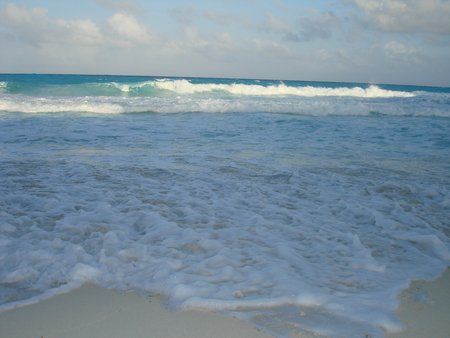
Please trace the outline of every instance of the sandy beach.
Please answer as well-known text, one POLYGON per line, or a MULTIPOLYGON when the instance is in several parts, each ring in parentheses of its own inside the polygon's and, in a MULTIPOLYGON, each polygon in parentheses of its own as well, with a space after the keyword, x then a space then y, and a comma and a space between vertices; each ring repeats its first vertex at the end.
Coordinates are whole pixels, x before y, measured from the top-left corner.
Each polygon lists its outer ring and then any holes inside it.
POLYGON ((211 312, 191 310, 174 313, 169 312, 162 306, 159 297, 143 297, 133 293, 122 294, 115 291, 102 289, 88 284, 71 292, 34 304, 13 309, 0 314, 1 338, 67 338, 78 337, 115 338, 132 337, 136 338, 153 337, 231 337, 266 338, 270 337, 251 326, 237 319, 223 316, 211 312))
POLYGON ((430 282, 422 281, 414 281, 407 290, 400 294, 401 305, 396 314, 402 322, 406 325, 406 329, 397 333, 389 333, 385 334, 385 338, 445 338, 450 337, 450 269, 447 269, 443 275, 435 280, 430 282))
MULTIPOLYGON (((188 310, 177 313, 168 312, 161 304, 161 299, 157 297, 143 297, 133 293, 122 294, 115 291, 102 289, 87 283, 80 288, 68 293, 34 304, 16 308, 0 313, 1 338, 51 338, 94 337, 98 338, 149 337, 224 337, 269 338, 270 336, 247 324, 238 319, 224 316, 211 312, 195 310, 188 310)), ((406 324, 406 329, 397 333, 386 333, 385 338, 438 338, 449 337, 450 327, 450 269, 443 276, 432 282, 416 281, 400 295, 402 304, 397 313, 401 321, 406 324)), ((290 337, 307 338, 306 333, 293 333, 290 337)))

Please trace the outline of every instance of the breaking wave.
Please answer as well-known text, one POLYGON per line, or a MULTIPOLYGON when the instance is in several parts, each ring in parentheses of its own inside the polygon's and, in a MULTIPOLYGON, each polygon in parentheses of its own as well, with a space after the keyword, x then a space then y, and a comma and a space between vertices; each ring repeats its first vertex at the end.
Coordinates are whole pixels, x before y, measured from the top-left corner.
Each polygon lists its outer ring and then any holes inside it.
POLYGON ((63 96, 147 96, 201 94, 245 96, 287 96, 310 97, 338 97, 342 96, 349 97, 381 98, 394 97, 414 97, 416 93, 383 89, 375 85, 364 88, 360 86, 348 87, 319 87, 308 85, 289 85, 283 82, 265 85, 252 83, 197 83, 184 79, 159 79, 155 80, 133 83, 122 83, 116 82, 55 85, 48 85, 22 84, 6 82, 0 82, 0 91, 6 93, 13 94, 63 96))

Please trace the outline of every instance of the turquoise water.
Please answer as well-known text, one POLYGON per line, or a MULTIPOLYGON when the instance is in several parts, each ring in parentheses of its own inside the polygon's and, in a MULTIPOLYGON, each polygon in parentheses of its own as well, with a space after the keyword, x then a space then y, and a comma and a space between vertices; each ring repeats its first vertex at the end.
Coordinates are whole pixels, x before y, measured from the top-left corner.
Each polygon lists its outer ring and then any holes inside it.
POLYGON ((450 157, 450 90, 445 88, 257 80, 51 75, 0 75, 0 296, 2 310, 71 290, 87 281, 106 288, 164 295, 168 309, 204 308, 240 317, 275 336, 286 337, 292 330, 305 330, 336 337, 382 336, 384 331, 394 331, 403 327, 394 314, 398 294, 414 279, 433 279, 440 275, 450 263, 450 196, 449 187, 450 157))

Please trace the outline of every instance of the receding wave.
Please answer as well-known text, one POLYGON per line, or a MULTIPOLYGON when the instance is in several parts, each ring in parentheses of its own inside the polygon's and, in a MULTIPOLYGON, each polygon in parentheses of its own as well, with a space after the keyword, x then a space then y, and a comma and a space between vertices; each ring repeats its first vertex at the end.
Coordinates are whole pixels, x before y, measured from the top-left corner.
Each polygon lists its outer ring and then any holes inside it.
POLYGON ((24 113, 50 113, 73 112, 81 112, 99 114, 117 114, 126 112, 123 106, 119 104, 104 102, 96 102, 85 100, 67 100, 35 99, 34 98, 27 100, 20 100, 0 99, 0 111, 24 113))
POLYGON ((188 95, 157 97, 51 97, 44 98, 18 95, 1 95, 0 100, 0 111, 4 112, 31 113, 82 113, 105 114, 140 113, 150 112, 155 113, 269 113, 294 114, 312 116, 366 116, 375 115, 398 116, 423 116, 450 117, 450 102, 448 93, 447 94, 429 95, 406 98, 371 98, 339 97, 300 97, 296 96, 284 97, 253 97, 249 96, 231 97, 213 97, 209 95, 205 97, 188 95))

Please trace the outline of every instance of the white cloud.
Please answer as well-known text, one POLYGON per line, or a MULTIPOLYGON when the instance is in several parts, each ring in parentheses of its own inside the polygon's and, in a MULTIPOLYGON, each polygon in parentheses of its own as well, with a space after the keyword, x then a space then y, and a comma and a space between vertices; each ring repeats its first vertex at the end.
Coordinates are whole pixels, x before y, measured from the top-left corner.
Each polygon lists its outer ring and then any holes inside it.
POLYGON ((18 33, 19 38, 32 44, 41 46, 50 43, 64 45, 111 46, 119 46, 148 45, 156 41, 157 37, 155 33, 137 20, 133 15, 120 12, 107 19, 102 28, 90 20, 75 19, 67 21, 62 19, 50 20, 47 16, 48 10, 40 7, 36 7, 29 10, 25 7, 18 7, 14 4, 10 2, 0 13, 0 22, 18 33))
POLYGON ((367 60, 360 57, 359 53, 350 53, 343 49, 339 48, 335 49, 322 49, 312 54, 311 62, 316 68, 321 69, 326 69, 328 72, 333 73, 336 71, 353 71, 358 68, 366 64, 367 60))
POLYGON ((420 63, 419 54, 417 49, 413 47, 409 47, 409 48, 402 44, 395 41, 390 41, 383 46, 383 49, 387 58, 396 61, 411 63, 420 63))
POLYGON ((239 14, 229 13, 218 13, 211 10, 206 10, 202 12, 204 17, 205 18, 218 24, 224 26, 230 26, 233 24, 239 24, 243 26, 250 26, 250 22, 239 14))
POLYGON ((291 27, 284 22, 275 18, 272 14, 266 12, 267 18, 259 27, 259 30, 262 31, 266 32, 283 33, 289 32, 291 31, 291 27))
POLYGON ((395 41, 390 41, 384 45, 384 49, 387 53, 387 55, 397 55, 414 54, 416 53, 416 49, 411 47, 410 49, 406 47, 402 44, 395 41))
POLYGON ((186 40, 194 41, 198 39, 199 33, 198 29, 194 27, 188 26, 183 29, 184 36, 188 39, 186 40))
POLYGON ((184 25, 188 25, 192 23, 194 17, 198 16, 199 9, 196 7, 192 5, 184 5, 182 6, 177 8, 173 8, 169 11, 173 19, 178 22, 184 25))
POLYGON ((288 10, 289 8, 286 4, 279 0, 274 0, 272 1, 276 4, 279 9, 284 10, 288 10))
POLYGON ((305 16, 297 20, 300 29, 299 33, 289 32, 284 37, 285 40, 293 42, 304 42, 311 41, 317 38, 324 39, 330 39, 332 35, 332 29, 338 26, 340 20, 336 16, 333 12, 329 11, 320 12, 314 9, 307 10, 310 14, 309 16, 305 16))
POLYGON ((90 20, 85 20, 77 19, 75 20, 71 20, 67 23, 60 19, 60 23, 65 25, 68 33, 69 41, 75 44, 88 45, 94 45, 100 43, 102 38, 98 26, 90 20))
POLYGON ((91 0, 94 2, 107 9, 120 12, 127 13, 133 13, 138 14, 143 12, 144 11, 142 7, 134 2, 133 0, 91 0))
POLYGON ((432 0, 345 0, 345 2, 351 3, 366 13, 376 24, 378 28, 384 31, 394 32, 413 33, 419 32, 426 33, 450 34, 450 1, 432 0))
POLYGON ((247 41, 247 49, 254 53, 267 57, 272 58, 279 58, 288 59, 294 57, 294 53, 290 49, 285 46, 274 41, 263 40, 259 39, 255 39, 247 41))
POLYGON ((182 32, 184 40, 178 41, 170 42, 170 48, 176 53, 185 55, 194 53, 195 54, 199 54, 211 61, 227 62, 231 62, 236 60, 234 53, 237 50, 242 47, 227 33, 215 34, 216 35, 205 37, 201 36, 197 28, 189 26, 183 28, 182 32))
POLYGON ((251 25, 249 21, 240 15, 233 13, 225 13, 217 12, 210 10, 204 10, 199 8, 192 5, 184 5, 177 8, 172 8, 170 11, 171 16, 178 22, 184 25, 188 25, 195 21, 199 19, 205 19, 212 22, 222 26, 230 26, 234 24, 238 24, 242 26, 248 27, 251 25))
POLYGON ((82 20, 80 19, 67 21, 62 19, 53 21, 47 18, 47 9, 36 7, 30 10, 25 7, 17 7, 15 4, 11 3, 6 6, 4 10, 0 11, 0 22, 18 32, 21 39, 33 44, 48 43, 56 43, 77 44, 90 45, 99 43, 102 38, 98 26, 90 20, 82 20))
POLYGON ((130 14, 120 13, 115 13, 112 17, 108 18, 105 23, 104 28, 106 32, 114 37, 119 39, 118 43, 122 45, 126 45, 130 46, 135 44, 142 45, 146 45, 150 44, 155 41, 156 41, 157 37, 156 33, 155 33, 137 20, 134 16, 130 14))

